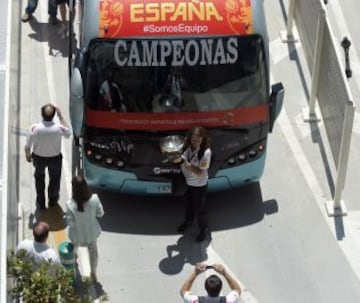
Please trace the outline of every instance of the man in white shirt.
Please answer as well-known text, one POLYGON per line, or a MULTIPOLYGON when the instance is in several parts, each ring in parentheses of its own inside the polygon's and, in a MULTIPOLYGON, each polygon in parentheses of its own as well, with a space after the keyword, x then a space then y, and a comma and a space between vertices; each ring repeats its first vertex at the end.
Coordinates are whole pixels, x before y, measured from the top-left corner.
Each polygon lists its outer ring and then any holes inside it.
POLYGON ((62 137, 69 138, 71 135, 71 131, 68 125, 65 121, 59 108, 51 104, 46 104, 41 109, 41 113, 43 120, 33 125, 30 130, 30 133, 27 139, 25 147, 25 155, 28 162, 32 161, 35 168, 34 176, 37 195, 36 202, 37 202, 37 206, 40 210, 45 209, 45 171, 48 167, 49 179, 48 192, 49 206, 53 206, 56 205, 59 199, 61 173, 62 165, 61 143, 62 137), (55 115, 56 113, 60 121, 60 124, 53 121, 55 115))
POLYGON ((21 250, 26 250, 26 255, 32 262, 35 270, 39 268, 41 264, 47 261, 52 261, 54 265, 62 265, 56 251, 47 244, 47 240, 49 232, 49 225, 44 222, 37 222, 34 227, 33 232, 34 240, 30 240, 26 239, 20 242, 16 248, 16 252, 19 252, 21 250))
POLYGON ((188 278, 184 283, 180 291, 180 294, 184 300, 185 303, 238 303, 241 293, 241 288, 238 282, 226 271, 224 266, 220 264, 215 264, 208 266, 203 263, 198 263, 196 266, 194 271, 188 278), (228 284, 231 291, 227 296, 219 296, 222 288, 222 282, 220 278, 216 275, 210 275, 205 281, 205 288, 207 292, 207 296, 201 296, 195 295, 191 293, 191 288, 193 283, 198 275, 206 271, 208 269, 213 269, 224 277, 228 284))
POLYGON ((114 73, 110 70, 107 75, 107 79, 102 83, 99 90, 99 94, 100 94, 102 98, 103 106, 110 111, 127 112, 127 109, 124 103, 124 98, 118 85, 116 84, 115 79, 114 73))

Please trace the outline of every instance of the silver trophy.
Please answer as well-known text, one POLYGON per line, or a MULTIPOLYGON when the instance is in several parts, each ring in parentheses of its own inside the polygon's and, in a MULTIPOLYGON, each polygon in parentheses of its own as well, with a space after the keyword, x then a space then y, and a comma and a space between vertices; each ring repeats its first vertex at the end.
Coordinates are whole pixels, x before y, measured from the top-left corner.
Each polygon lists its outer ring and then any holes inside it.
POLYGON ((184 145, 185 139, 184 141, 184 137, 177 135, 170 135, 172 136, 167 136, 161 139, 160 142, 160 147, 161 151, 167 158, 170 163, 178 164, 182 162, 182 149, 184 145))

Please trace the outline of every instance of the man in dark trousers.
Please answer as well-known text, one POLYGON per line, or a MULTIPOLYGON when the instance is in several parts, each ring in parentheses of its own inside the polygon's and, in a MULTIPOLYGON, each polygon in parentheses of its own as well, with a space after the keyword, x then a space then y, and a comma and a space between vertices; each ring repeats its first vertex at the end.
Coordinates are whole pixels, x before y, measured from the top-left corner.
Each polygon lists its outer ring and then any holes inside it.
POLYGON ((49 177, 48 194, 49 207, 56 205, 59 199, 61 173, 62 165, 61 140, 63 136, 69 138, 71 134, 71 131, 68 125, 65 121, 59 108, 51 104, 46 104, 41 109, 42 121, 33 125, 30 130, 30 133, 27 139, 25 147, 25 155, 28 162, 32 161, 35 168, 35 184, 37 196, 36 200, 38 209, 42 210, 46 208, 45 203, 45 169, 48 168, 49 177), (58 116, 60 123, 53 122, 55 114, 58 116))
MULTIPOLYGON (((32 17, 38 5, 38 0, 28 0, 24 15, 21 17, 22 22, 28 22, 32 17)), ((56 0, 48 0, 48 5, 49 23, 55 25, 58 23, 57 14, 57 5, 56 0)))
POLYGON ((203 263, 198 263, 195 268, 195 269, 191 274, 186 280, 180 290, 180 294, 183 299, 185 303, 238 303, 241 293, 241 288, 239 284, 232 275, 228 273, 223 265, 219 264, 215 264, 208 266, 203 263), (197 276, 206 271, 207 269, 211 269, 215 271, 223 276, 227 282, 231 290, 227 296, 219 296, 222 288, 222 282, 220 278, 216 275, 210 275, 205 281, 205 288, 208 296, 200 296, 192 294, 191 291, 192 285, 195 280, 197 276))

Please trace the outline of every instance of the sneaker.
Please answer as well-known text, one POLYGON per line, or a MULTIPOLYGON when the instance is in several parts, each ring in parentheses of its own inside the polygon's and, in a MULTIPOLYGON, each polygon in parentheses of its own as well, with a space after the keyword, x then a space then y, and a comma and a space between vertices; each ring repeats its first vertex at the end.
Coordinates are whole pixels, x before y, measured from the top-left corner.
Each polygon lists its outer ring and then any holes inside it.
POLYGON ((192 221, 186 221, 182 223, 177 229, 178 232, 183 232, 192 225, 192 221))
POLYGON ((28 22, 32 17, 32 15, 27 13, 24 13, 22 17, 21 16, 21 21, 24 22, 28 22))
POLYGON ((198 235, 196 239, 197 242, 203 242, 207 236, 208 235, 210 235, 210 239, 211 237, 210 232, 208 228, 206 228, 202 230, 198 235))
POLYGON ((50 24, 54 25, 58 24, 59 20, 55 17, 57 16, 49 16, 49 19, 48 20, 50 24))

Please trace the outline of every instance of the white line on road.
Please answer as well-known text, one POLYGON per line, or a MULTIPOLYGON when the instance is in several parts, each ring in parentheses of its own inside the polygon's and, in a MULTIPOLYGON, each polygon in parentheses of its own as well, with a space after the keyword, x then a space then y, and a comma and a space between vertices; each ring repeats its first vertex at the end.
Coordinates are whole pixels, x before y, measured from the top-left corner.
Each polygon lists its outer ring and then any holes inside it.
MULTIPOLYGON (((283 106, 280 116, 278 118, 278 123, 289 146, 296 160, 305 180, 313 195, 323 216, 336 240, 336 232, 334 220, 328 217, 324 203, 328 198, 324 194, 318 181, 305 155, 297 138, 286 111, 283 106)), ((342 249, 354 272, 360 280, 360 242, 359 231, 353 229, 355 225, 348 221, 349 218, 360 217, 360 213, 350 212, 348 216, 342 218, 345 232, 345 236, 342 240, 337 242, 342 249)))
MULTIPOLYGON (((226 269, 229 274, 231 274, 240 285, 242 290, 241 297, 242 301, 246 303, 256 303, 258 302, 253 296, 247 288, 244 283, 241 282, 229 268, 224 261, 215 251, 211 245, 209 245, 207 249, 207 253, 208 257, 207 262, 209 264, 222 264, 226 269)), ((205 275, 209 275, 210 272, 205 272, 205 275)))
MULTIPOLYGON (((51 57, 49 54, 49 47, 46 42, 42 44, 44 54, 45 66, 46 76, 50 102, 58 106, 55 85, 53 67, 51 57)), ((69 168, 69 159, 63 143, 61 151, 63 156, 63 163, 62 168, 64 173, 66 185, 66 189, 67 199, 71 193, 71 172, 69 168)), ((40 5, 40 11, 42 20, 46 20, 47 13, 45 5, 40 5)), ((48 31, 46 31, 46 35, 50 35, 48 31)), ((44 41, 49 41, 49 37, 44 41)), ((51 26, 53 25, 48 25, 51 26)))
MULTIPOLYGON (((49 47, 46 43, 42 43, 44 55, 46 75, 48 88, 49 92, 50 102, 57 105, 57 99, 55 87, 54 75, 52 62, 51 57, 48 52, 49 47)), ((63 163, 62 168, 66 184, 66 200, 71 194, 71 182, 72 176, 70 168, 70 163, 68 155, 65 148, 64 144, 62 144, 61 150, 63 157, 63 163)), ((78 251, 78 266, 79 270, 82 275, 89 275, 90 271, 90 265, 88 251, 82 247, 78 251)), ((96 298, 96 290, 94 286, 90 284, 88 291, 95 296, 94 302, 100 302, 100 298, 96 298)), ((40 10, 42 20, 46 20, 47 13, 45 5, 40 5, 40 10)), ((46 38, 45 41, 49 41, 49 36, 47 40, 46 38)), ((48 31, 46 35, 49 35, 48 31)))

